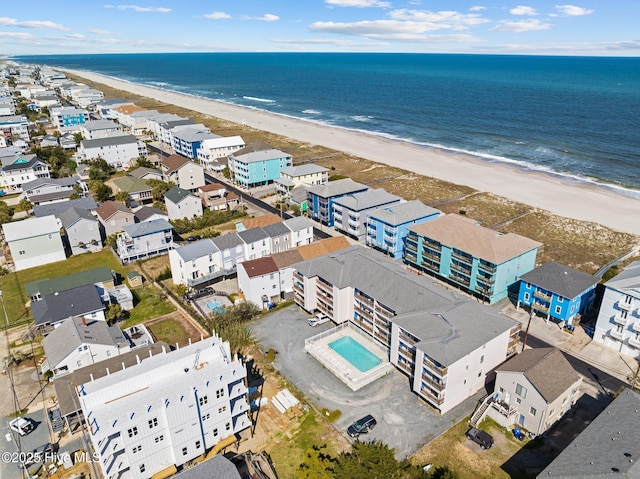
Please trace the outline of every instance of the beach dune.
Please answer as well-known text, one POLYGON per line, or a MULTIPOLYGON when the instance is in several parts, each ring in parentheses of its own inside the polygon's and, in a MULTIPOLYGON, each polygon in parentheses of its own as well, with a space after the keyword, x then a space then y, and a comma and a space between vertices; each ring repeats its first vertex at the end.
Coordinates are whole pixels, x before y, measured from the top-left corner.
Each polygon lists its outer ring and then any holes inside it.
POLYGON ((432 177, 491 193, 563 216, 579 220, 595 222, 617 231, 640 235, 640 200, 605 187, 570 181, 560 177, 540 172, 523 170, 507 164, 491 162, 468 155, 453 153, 377 136, 319 124, 203 98, 124 81, 91 72, 72 70, 63 70, 69 73, 91 81, 194 111, 313 144, 320 145, 355 156, 432 177))

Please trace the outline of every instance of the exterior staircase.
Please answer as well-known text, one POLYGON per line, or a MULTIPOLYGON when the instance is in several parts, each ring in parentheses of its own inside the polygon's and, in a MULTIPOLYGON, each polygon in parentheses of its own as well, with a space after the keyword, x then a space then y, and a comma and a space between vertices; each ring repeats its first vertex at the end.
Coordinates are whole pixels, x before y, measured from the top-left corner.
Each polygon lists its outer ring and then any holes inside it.
POLYGON ((490 404, 493 400, 493 396, 491 395, 485 397, 476 409, 471 417, 470 422, 470 426, 477 427, 484 417, 488 408, 489 408, 490 404))

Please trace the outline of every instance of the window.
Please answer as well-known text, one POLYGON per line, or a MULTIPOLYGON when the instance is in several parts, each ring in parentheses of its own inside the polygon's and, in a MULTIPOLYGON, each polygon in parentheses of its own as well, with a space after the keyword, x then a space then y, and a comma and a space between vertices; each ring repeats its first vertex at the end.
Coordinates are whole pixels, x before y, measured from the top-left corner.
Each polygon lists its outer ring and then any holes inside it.
POLYGON ((132 452, 135 454, 141 451, 142 450, 142 446, 140 445, 133 447, 132 452))
POLYGON ((225 428, 228 432, 230 429, 230 423, 226 423, 225 426, 225 428))
POLYGON ((158 443, 163 441, 165 436, 161 435, 154 438, 155 443, 158 443))
POLYGON ((530 413, 532 416, 536 416, 537 410, 533 407, 530 408, 530 413))
POLYGON ((555 409, 551 409, 549 412, 549 417, 552 417, 555 413, 555 409))
POLYGON ((210 414, 208 413, 202 416, 202 421, 206 421, 206 420, 210 419, 210 414))
POLYGON ((198 439, 195 443, 196 450, 197 448, 198 450, 201 446, 201 441, 199 440, 198 439))
POLYGON ((220 398, 224 396, 224 389, 218 389, 216 392, 216 398, 220 398))
POLYGON ((484 361, 485 356, 483 354, 480 359, 480 360, 481 365, 484 361))
POLYGON ((154 418, 148 421, 149 428, 153 428, 158 426, 158 419, 156 418, 154 418))
POLYGON ((527 291, 525 294, 524 292, 523 300, 526 302, 530 300, 530 295, 527 291))
POLYGON ((208 396, 204 396, 199 398, 199 402, 200 406, 202 406, 206 404, 208 404, 208 396))
POLYGON ((226 405, 222 406, 218 408, 218 413, 220 414, 226 411, 226 405))
POLYGON ((517 404, 521 404, 522 402, 523 401, 519 398, 516 398, 516 402, 517 404))
POLYGON ((516 394, 522 397, 522 398, 526 398, 527 392, 527 388, 517 383, 516 388, 516 394))
POLYGON ((216 428, 214 429, 213 430, 213 435, 215 438, 218 434, 218 429, 216 428))
POLYGON ((130 438, 137 435, 138 434, 138 430, 137 427, 134 427, 127 430, 129 439, 130 438))
POLYGON ((561 306, 557 305, 555 308, 555 313, 557 314, 561 314, 562 309, 561 306))
POLYGON ((182 450, 182 455, 185 456, 186 456, 188 452, 188 448, 187 447, 183 447, 182 450))
POLYGON ((145 465, 144 464, 140 464, 139 469, 141 473, 144 473, 146 469, 145 465))
POLYGON ((563 303, 564 299, 563 297, 558 296, 557 301, 559 303, 563 303))

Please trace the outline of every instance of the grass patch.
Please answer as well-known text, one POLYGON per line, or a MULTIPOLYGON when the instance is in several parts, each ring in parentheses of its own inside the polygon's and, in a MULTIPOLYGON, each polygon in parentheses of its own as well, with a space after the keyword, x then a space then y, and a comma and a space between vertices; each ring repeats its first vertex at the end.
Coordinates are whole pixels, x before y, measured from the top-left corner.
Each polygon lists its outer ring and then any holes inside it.
POLYGON ((134 298, 134 308, 129 312, 129 316, 121 327, 123 329, 173 312, 177 309, 168 301, 162 297, 162 293, 156 289, 149 286, 132 291, 134 298))
POLYGON ((461 210, 465 211, 465 216, 478 221, 485 227, 491 227, 526 213, 533 211, 533 208, 525 204, 519 203, 488 193, 480 193, 471 195, 460 200, 442 205, 438 208, 447 213, 460 214, 461 210))
POLYGON ((172 319, 167 319, 153 324, 147 327, 158 341, 163 341, 170 345, 174 345, 177 343, 181 345, 184 345, 188 343, 189 335, 179 322, 172 319))

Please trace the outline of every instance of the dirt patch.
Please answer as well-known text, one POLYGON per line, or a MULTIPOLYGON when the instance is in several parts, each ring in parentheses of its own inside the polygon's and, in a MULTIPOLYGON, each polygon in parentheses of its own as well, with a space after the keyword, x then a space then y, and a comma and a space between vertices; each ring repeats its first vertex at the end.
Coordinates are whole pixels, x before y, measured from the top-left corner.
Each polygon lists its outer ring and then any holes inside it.
MULTIPOLYGON (((197 342, 201 340, 201 333, 197 328, 178 311, 146 322, 143 324, 152 330, 154 325, 159 326, 164 322, 171 321, 175 322, 184 332, 184 335, 179 334, 180 338, 177 342, 180 347, 188 345, 190 340, 192 342, 197 342)), ((174 342, 170 345, 175 345, 174 342)))

